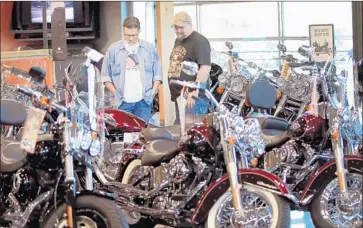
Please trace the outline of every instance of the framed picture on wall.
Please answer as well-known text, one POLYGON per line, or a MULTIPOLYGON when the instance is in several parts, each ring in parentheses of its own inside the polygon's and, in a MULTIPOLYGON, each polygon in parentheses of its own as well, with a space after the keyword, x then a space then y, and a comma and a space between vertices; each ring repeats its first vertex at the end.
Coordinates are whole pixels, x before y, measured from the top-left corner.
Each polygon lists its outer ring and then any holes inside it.
POLYGON ((333 58, 335 53, 334 38, 334 25, 332 24, 317 24, 313 25, 309 25, 310 46, 311 46, 313 51, 312 55, 312 59, 317 62, 323 62, 327 61, 331 58, 333 58))

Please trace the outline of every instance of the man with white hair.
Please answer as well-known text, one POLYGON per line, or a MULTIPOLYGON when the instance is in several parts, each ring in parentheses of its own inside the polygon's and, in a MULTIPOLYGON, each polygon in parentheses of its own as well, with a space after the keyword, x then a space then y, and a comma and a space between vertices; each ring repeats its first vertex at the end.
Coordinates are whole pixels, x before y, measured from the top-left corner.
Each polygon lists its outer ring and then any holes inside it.
MULTIPOLYGON (((209 41, 202 35, 193 29, 191 17, 186 12, 180 12, 175 15, 172 26, 173 26, 177 37, 175 41, 173 50, 170 56, 168 75, 169 80, 173 79, 185 81, 195 81, 205 88, 209 88, 208 82, 210 69, 211 69, 211 49, 209 41), (195 66, 196 70, 193 70, 195 66)), ((208 113, 208 101, 203 91, 195 90, 187 94, 187 103, 186 114, 201 115, 208 113)), ((175 102, 177 97, 180 96, 181 86, 172 84, 170 84, 171 100, 175 102)), ((176 122, 179 123, 178 108, 176 104, 177 115, 176 122)))

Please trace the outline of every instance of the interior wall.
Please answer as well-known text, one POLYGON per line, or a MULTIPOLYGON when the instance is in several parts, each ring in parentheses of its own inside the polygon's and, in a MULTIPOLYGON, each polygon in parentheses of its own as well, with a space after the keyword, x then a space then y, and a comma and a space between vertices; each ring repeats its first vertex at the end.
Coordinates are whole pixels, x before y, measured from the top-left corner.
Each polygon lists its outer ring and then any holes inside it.
POLYGON ((354 56, 356 60, 360 60, 363 59, 363 2, 356 1, 358 2, 352 2, 352 7, 353 35, 353 40, 354 56))
POLYGON ((95 49, 104 54, 108 47, 113 43, 121 39, 121 29, 122 25, 121 16, 121 3, 117 1, 110 1, 108 2, 100 1, 100 38, 96 39, 94 43, 95 49))
POLYGON ((13 5, 14 1, 2 1, 0 2, 1 8, 1 14, 0 12, 1 20, 0 19, 1 27, 1 51, 11 51, 20 46, 25 46, 31 44, 42 44, 42 42, 40 41, 28 42, 18 41, 14 39, 14 34, 10 32, 10 26, 12 13, 13 5))

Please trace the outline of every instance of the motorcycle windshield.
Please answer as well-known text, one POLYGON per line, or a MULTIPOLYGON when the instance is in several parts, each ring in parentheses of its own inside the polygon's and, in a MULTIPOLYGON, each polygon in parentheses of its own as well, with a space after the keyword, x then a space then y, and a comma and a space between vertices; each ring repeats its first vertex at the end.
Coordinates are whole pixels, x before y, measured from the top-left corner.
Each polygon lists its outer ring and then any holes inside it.
POLYGON ((105 139, 104 98, 104 85, 100 79, 100 71, 95 65, 95 61, 91 61, 88 55, 92 49, 85 49, 84 53, 88 58, 79 68, 79 74, 72 74, 76 70, 67 69, 66 76, 66 86, 69 92, 66 97, 66 105, 68 109, 67 116, 70 121, 71 121, 69 146, 71 151, 75 152, 80 155, 96 158, 95 161, 99 161, 99 158, 103 157, 105 139))
POLYGON ((331 108, 329 111, 329 122, 331 134, 338 130, 342 132, 342 137, 355 145, 361 144, 362 136, 362 127, 361 112, 355 108, 355 92, 356 88, 354 88, 355 68, 355 62, 348 59, 347 58, 345 63, 341 64, 337 61, 332 60, 326 63, 323 70, 322 84, 326 98, 331 108))
POLYGON ((254 41, 242 42, 245 49, 246 47, 253 46, 260 50, 257 52, 253 52, 241 53, 237 56, 240 60, 240 67, 236 74, 232 74, 229 78, 230 83, 228 89, 233 93, 237 95, 242 97, 246 97, 246 92, 249 84, 256 80, 261 79, 265 79, 270 81, 274 83, 273 78, 276 70, 278 69, 279 63, 277 59, 278 55, 277 45, 277 41, 272 41, 265 39, 261 41, 254 41))
POLYGON ((263 39, 262 41, 251 41, 251 45, 252 43, 257 42, 260 44, 258 53, 248 54, 244 57, 246 69, 250 72, 250 81, 254 80, 265 79, 269 79, 274 80, 272 79, 276 76, 276 72, 279 71, 280 62, 278 58, 279 54, 279 51, 277 47, 278 43, 277 41, 272 41, 267 39, 263 39))

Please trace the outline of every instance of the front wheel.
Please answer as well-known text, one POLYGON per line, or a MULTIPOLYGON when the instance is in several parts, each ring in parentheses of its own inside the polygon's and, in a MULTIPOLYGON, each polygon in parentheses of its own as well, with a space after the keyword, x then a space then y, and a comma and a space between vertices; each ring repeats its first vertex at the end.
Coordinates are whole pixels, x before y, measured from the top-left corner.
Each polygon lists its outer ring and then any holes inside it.
MULTIPOLYGON (((89 228, 127 228, 129 227, 125 219, 120 210, 115 203, 110 200, 104 198, 88 195, 76 197, 76 223, 75 227, 80 228, 80 227, 89 228)), ((64 228, 68 227, 67 222, 66 209, 66 205, 62 203, 62 205, 52 212, 52 213, 45 223, 44 228, 64 228)))
POLYGON ((268 228, 284 228, 290 227, 290 208, 288 202, 281 198, 267 191, 266 191, 248 186, 244 186, 244 189, 241 190, 241 195, 243 210, 245 214, 243 215, 242 224, 235 224, 234 219, 233 210, 232 194, 230 190, 229 190, 218 199, 209 212, 205 226, 206 228, 223 227, 240 227, 257 228, 261 227, 268 228))
POLYGON ((361 228, 363 224, 362 217, 363 217, 362 200, 363 177, 359 174, 354 173, 346 175, 348 192, 347 196, 341 196, 338 183, 338 177, 328 182, 315 198, 313 199, 310 210, 312 221, 317 228, 343 228, 347 227, 356 228, 361 228))

